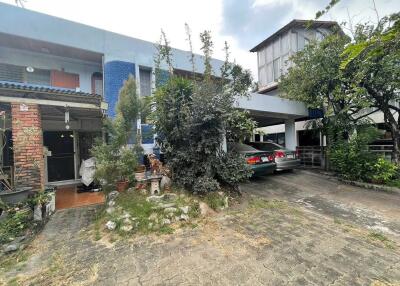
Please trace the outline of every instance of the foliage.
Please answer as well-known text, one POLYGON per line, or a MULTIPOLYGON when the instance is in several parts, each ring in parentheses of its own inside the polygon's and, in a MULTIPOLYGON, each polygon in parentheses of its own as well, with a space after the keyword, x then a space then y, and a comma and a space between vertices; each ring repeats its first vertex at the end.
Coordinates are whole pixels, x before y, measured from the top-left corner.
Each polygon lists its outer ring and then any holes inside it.
POLYGON ((202 198, 207 205, 212 209, 216 211, 218 211, 226 207, 226 199, 228 198, 218 192, 209 192, 211 193, 206 193, 203 198, 202 198))
POLYGON ((31 222, 32 213, 28 210, 21 211, 9 212, 7 218, 1 221, 0 222, 0 244, 9 242, 16 237, 23 234, 24 232, 29 226, 31 222))
POLYGON ((123 180, 134 181, 134 171, 138 163, 138 159, 140 152, 138 147, 133 148, 128 146, 128 141, 133 135, 134 125, 138 116, 141 104, 136 92, 136 86, 134 78, 131 76, 124 83, 124 85, 120 91, 118 102, 116 108, 116 116, 114 120, 107 119, 104 123, 105 129, 108 135, 108 143, 101 140, 96 141, 91 150, 92 155, 96 158, 96 168, 95 177, 108 191, 108 187, 112 187, 118 180, 123 180))
POLYGON ((156 110, 154 115, 156 130, 167 161, 172 173, 174 181, 193 192, 204 193, 219 190, 221 184, 237 185, 241 181, 249 177, 251 173, 248 169, 244 160, 236 154, 223 154, 222 147, 225 133, 228 140, 235 141, 250 133, 256 124, 245 113, 234 108, 234 104, 237 97, 246 95, 251 83, 251 74, 239 66, 226 61, 221 70, 222 78, 216 78, 212 76, 211 58, 213 45, 209 31, 201 34, 202 48, 204 55, 204 79, 187 79, 171 75, 167 83, 156 91, 155 98, 156 110), (237 164, 235 168, 223 166, 227 159, 237 164), (228 171, 232 172, 230 179, 228 171))
POLYGON ((353 180, 357 180, 375 183, 386 184, 393 180, 397 174, 398 166, 384 159, 379 157, 368 151, 368 144, 375 139, 376 139, 377 131, 372 128, 363 128, 356 134, 352 135, 348 141, 342 140, 335 142, 329 149, 329 157, 332 164, 333 168, 338 174, 346 179, 353 180))
POLYGON ((398 165, 392 163, 388 161, 383 158, 379 158, 375 163, 372 168, 372 182, 376 183, 385 184, 389 183, 396 176, 398 169, 398 165))
POLYGON ((386 17, 382 18, 376 26, 365 24, 361 24, 357 25, 354 40, 346 48, 341 55, 342 61, 340 66, 341 72, 346 73, 351 81, 348 89, 347 94, 359 102, 368 107, 374 112, 381 111, 384 116, 384 120, 386 124, 391 130, 394 146, 393 154, 392 158, 394 162, 398 163, 400 159, 400 121, 395 114, 400 112, 400 109, 396 103, 400 100, 400 71, 399 67, 400 61, 400 12, 386 17))
POLYGON ((34 192, 36 193, 32 197, 28 199, 28 203, 32 208, 37 205, 43 206, 48 203, 51 199, 51 195, 47 192, 43 191, 38 191, 40 192, 34 192))

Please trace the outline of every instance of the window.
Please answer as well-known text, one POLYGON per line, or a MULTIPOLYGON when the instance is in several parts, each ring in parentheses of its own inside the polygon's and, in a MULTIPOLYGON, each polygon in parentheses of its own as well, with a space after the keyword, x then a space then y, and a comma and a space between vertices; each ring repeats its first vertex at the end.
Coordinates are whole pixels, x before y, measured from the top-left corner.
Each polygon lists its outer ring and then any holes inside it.
POLYGON ((94 72, 92 76, 92 93, 94 94, 101 95, 102 97, 103 93, 103 77, 102 73, 98 72, 94 72))
POLYGON ((27 72, 26 69, 24 73, 25 75, 25 80, 27 83, 41 85, 50 86, 50 70, 38 69, 35 68, 33 72, 27 72))
POLYGON ((271 61, 268 65, 267 63, 267 69, 266 74, 267 72, 267 84, 273 82, 274 78, 273 77, 273 64, 271 61))
POLYGON ((293 32, 291 35, 291 49, 293 52, 297 52, 298 50, 298 43, 297 38, 298 36, 296 32, 293 32))
POLYGON ((19 82, 23 82, 24 67, 18 66, 0 63, 0 80, 3 81, 19 82))
POLYGON ((150 96, 151 94, 151 69, 141 68, 139 68, 140 89, 140 96, 150 96))

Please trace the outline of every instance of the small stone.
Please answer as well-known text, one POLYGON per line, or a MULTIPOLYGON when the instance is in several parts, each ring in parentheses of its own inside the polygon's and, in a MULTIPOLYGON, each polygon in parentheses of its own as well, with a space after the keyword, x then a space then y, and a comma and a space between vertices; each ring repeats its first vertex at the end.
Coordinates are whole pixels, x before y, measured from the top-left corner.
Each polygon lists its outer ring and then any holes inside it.
POLYGON ((171 220, 169 219, 163 219, 162 221, 162 225, 167 225, 171 224, 171 220))
POLYGON ((111 207, 115 206, 115 201, 113 200, 111 200, 108 202, 108 206, 111 207))
POLYGON ((185 214, 181 214, 180 218, 179 219, 179 220, 184 221, 188 221, 189 220, 189 216, 185 214))
POLYGON ((176 208, 172 207, 167 207, 169 208, 165 208, 164 211, 166 213, 174 213, 178 211, 176 208))
POLYGON ((108 199, 111 200, 115 200, 116 197, 118 197, 119 193, 118 191, 113 191, 108 194, 108 199))
POLYGON ((110 214, 114 213, 115 212, 115 208, 113 207, 108 207, 106 210, 107 213, 110 214))
POLYGON ((173 219, 175 216, 176 215, 172 212, 168 213, 166 213, 166 217, 170 219, 173 219))
POLYGON ((26 237, 24 236, 18 236, 20 237, 16 237, 13 241, 15 243, 19 243, 25 240, 26 237))
POLYGON ((129 213, 125 212, 124 212, 121 218, 126 219, 126 218, 130 218, 131 216, 129 213))
POLYGON ((128 232, 132 230, 133 228, 133 226, 131 225, 125 225, 121 227, 121 230, 125 232, 128 232))
POLYGON ((106 226, 107 229, 111 231, 115 230, 116 226, 116 223, 112 221, 108 221, 105 226, 106 226))
POLYGON ((123 220, 124 224, 130 224, 131 222, 132 221, 128 218, 126 218, 123 220))
POLYGON ((158 219, 158 217, 156 213, 152 213, 152 215, 151 213, 148 219, 150 220, 153 220, 154 221, 158 219))
POLYGON ((11 244, 9 244, 4 248, 4 252, 7 253, 13 252, 18 250, 19 249, 19 245, 15 243, 11 244))
POLYGON ((43 217, 42 219, 42 210, 41 205, 38 204, 34 206, 34 211, 33 215, 34 217, 34 221, 42 221, 43 217))
POLYGON ((180 207, 180 209, 184 214, 188 214, 189 210, 190 207, 188 206, 183 206, 185 207, 180 207))

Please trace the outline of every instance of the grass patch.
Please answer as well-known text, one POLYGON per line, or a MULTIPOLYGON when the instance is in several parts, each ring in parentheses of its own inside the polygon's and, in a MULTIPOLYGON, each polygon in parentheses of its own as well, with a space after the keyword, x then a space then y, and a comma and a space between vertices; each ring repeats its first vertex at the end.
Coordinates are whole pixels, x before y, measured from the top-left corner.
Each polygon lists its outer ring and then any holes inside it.
POLYGON ((275 209, 273 210, 281 209, 281 210, 289 208, 287 202, 282 201, 278 200, 267 200, 260 198, 251 198, 249 202, 249 207, 252 209, 275 209))
POLYGON ((211 192, 206 194, 202 197, 202 198, 205 203, 212 209, 216 211, 218 211, 225 208, 227 205, 227 197, 222 194, 222 195, 218 192, 211 192))
POLYGON ((394 249, 395 247, 395 243, 384 235, 383 233, 373 231, 368 234, 368 238, 372 241, 376 241, 381 243, 386 247, 390 249, 394 249))

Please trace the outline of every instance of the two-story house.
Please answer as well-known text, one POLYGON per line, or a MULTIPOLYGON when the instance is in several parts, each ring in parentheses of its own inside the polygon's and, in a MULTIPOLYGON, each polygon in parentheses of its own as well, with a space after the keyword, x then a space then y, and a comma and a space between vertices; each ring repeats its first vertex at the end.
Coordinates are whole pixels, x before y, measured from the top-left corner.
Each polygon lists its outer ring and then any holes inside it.
MULTIPOLYGON (((113 118, 119 91, 126 79, 131 75, 136 78, 138 93, 142 96, 149 96, 155 88, 154 57, 156 50, 156 43, 149 42, 13 6, 0 3, 0 83, 1 139, 4 146, 1 156, 1 168, 14 173, 15 185, 20 187, 27 186, 39 189, 49 182, 73 182, 79 179, 79 168, 81 160, 86 159, 90 156, 89 151, 95 138, 102 135, 102 120, 105 115, 113 118)), ((174 65, 175 71, 180 74, 191 73, 190 52, 173 49, 174 65)), ((195 59, 197 72, 204 70, 202 58, 196 54, 195 59)), ((212 64, 215 74, 218 75, 222 61, 213 59, 212 64)))

